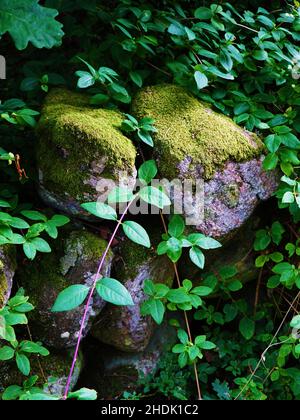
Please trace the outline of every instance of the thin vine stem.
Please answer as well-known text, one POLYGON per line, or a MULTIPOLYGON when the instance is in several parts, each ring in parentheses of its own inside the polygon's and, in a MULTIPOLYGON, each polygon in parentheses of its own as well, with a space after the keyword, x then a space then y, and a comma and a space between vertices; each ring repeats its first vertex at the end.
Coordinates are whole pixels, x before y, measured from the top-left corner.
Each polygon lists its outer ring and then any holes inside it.
POLYGON ((87 317, 89 309, 96 286, 98 280, 105 261, 109 251, 112 245, 118 231, 130 207, 137 197, 135 196, 129 203, 121 216, 113 233, 103 254, 100 261, 97 272, 95 276, 94 281, 88 296, 83 317, 81 323, 78 337, 76 347, 67 381, 63 399, 66 400, 68 396, 70 389, 71 383, 75 368, 78 357, 80 346, 83 336, 83 332, 87 317))

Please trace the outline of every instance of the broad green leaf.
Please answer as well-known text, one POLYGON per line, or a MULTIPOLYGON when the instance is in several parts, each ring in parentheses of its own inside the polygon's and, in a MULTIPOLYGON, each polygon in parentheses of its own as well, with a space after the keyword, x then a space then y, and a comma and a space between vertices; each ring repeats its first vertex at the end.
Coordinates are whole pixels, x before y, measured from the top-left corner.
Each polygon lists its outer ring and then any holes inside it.
POLYGON ((79 390, 74 392, 70 392, 68 395, 68 399, 73 399, 89 401, 96 400, 97 398, 97 392, 94 390, 93 390, 86 388, 82 388, 79 390))
POLYGON ((151 315, 155 322, 159 325, 162 323, 164 316, 165 311, 165 307, 161 300, 155 299, 150 299, 150 300, 143 303, 141 313, 144 315, 151 315))
POLYGON ((254 335, 255 331, 255 322, 252 320, 246 317, 245 317, 240 321, 239 325, 239 329, 241 333, 246 340, 250 340, 254 335))
POLYGON ((200 90, 208 86, 208 80, 207 76, 199 71, 197 71, 194 73, 194 77, 198 88, 200 90))
POLYGON ((203 253, 200 249, 196 247, 192 247, 189 252, 190 258, 194 264, 198 266, 199 268, 203 269, 205 264, 205 257, 203 253))
POLYGON ((36 48, 50 48, 60 45, 64 34, 62 30, 62 24, 55 20, 58 13, 56 10, 44 7, 38 4, 40 0, 1 0, 0 5, 0 36, 4 35, 7 32, 9 32, 15 43, 17 49, 22 50, 26 48, 30 41, 36 48))
POLYGON ((153 187, 151 186, 147 186, 140 190, 139 194, 140 198, 146 202, 159 208, 162 209, 167 206, 171 206, 171 202, 168 196, 162 191, 158 188, 153 187))
POLYGON ((129 202, 134 199, 134 195, 130 189, 126 187, 115 187, 110 193, 108 196, 108 203, 125 203, 129 202))
POLYGON ((130 240, 147 248, 151 247, 150 239, 147 232, 146 231, 142 226, 137 223, 133 221, 125 221, 122 226, 125 234, 130 240))
POLYGON ((15 352, 13 348, 8 346, 3 346, 5 347, 0 348, 0 361, 6 361, 11 360, 14 356, 15 352))
POLYGON ((145 162, 139 167, 138 174, 139 180, 143 181, 147 184, 148 184, 154 179, 157 174, 158 171, 156 163, 154 160, 150 160, 145 162))
POLYGON ((183 219, 182 216, 178 215, 173 215, 169 223, 168 227, 168 231, 170 235, 176 238, 179 238, 184 232, 185 228, 185 224, 183 219))
POLYGON ((118 281, 114 279, 110 278, 103 278, 99 280, 98 279, 96 287, 98 293, 102 299, 113 304, 120 306, 130 306, 135 305, 130 294, 126 288, 118 281))
POLYGON ((115 210, 111 207, 106 204, 99 202, 92 202, 90 203, 86 203, 81 205, 82 208, 92 214, 100 218, 108 220, 117 220, 117 214, 115 210))
POLYGON ((28 358, 28 357, 23 354, 19 353, 16 353, 16 361, 18 368, 23 375, 28 376, 30 373, 30 362, 28 358))
POLYGON ((86 299, 89 292, 90 288, 84 285, 74 285, 67 288, 61 292, 58 296, 52 309, 52 312, 63 312, 72 310, 76 308, 82 304, 86 299))

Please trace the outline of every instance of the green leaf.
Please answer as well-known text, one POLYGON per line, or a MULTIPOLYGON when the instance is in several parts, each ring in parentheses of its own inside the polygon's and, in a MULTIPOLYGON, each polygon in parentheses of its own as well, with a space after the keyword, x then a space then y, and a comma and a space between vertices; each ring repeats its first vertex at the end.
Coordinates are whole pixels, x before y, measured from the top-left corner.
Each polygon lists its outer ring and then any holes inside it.
POLYGON ((156 163, 154 160, 148 160, 141 165, 138 171, 138 174, 139 180, 143 181, 147 184, 148 184, 154 179, 157 174, 158 171, 156 163))
POLYGON ((150 299, 150 300, 143 303, 142 308, 142 314, 145 315, 151 315, 155 322, 159 325, 162 323, 164 316, 165 311, 165 307, 161 300, 155 299, 150 299))
POLYGON ((73 399, 89 401, 93 401, 97 399, 97 392, 94 390, 93 390, 86 388, 82 388, 79 390, 74 392, 70 392, 68 395, 68 399, 73 399))
POLYGON ((196 247, 192 247, 189 252, 190 258, 193 263, 201 269, 203 269, 205 264, 205 257, 203 253, 200 249, 196 247))
POLYGON ((35 247, 37 251, 44 253, 51 253, 51 249, 49 245, 44 239, 40 238, 35 238, 31 240, 31 242, 35 247))
POLYGON ((115 187, 110 193, 108 196, 108 203, 126 203, 131 201, 134 199, 134 195, 133 192, 126 187, 115 187))
POLYGON ((92 202, 90 203, 86 203, 81 205, 82 208, 92 214, 100 218, 108 220, 117 220, 117 214, 115 210, 111 207, 106 204, 99 202, 92 202))
POLYGON ((16 353, 16 361, 18 368, 23 375, 28 376, 30 373, 30 362, 27 356, 24 355, 19 353, 16 353))
POLYGON ((294 317, 291 322, 290 325, 293 328, 300 329, 300 315, 298 315, 294 317))
POLYGON ((61 292, 58 296, 52 309, 52 312, 63 312, 72 310, 76 308, 82 304, 86 299, 89 292, 90 288, 84 285, 74 285, 67 288, 61 292))
POLYGON ((246 317, 245 317, 240 321, 239 326, 239 330, 243 336, 246 340, 250 340, 254 335, 255 331, 255 322, 252 320, 246 317))
POLYGON ((131 79, 137 86, 141 88, 143 85, 143 80, 140 74, 136 71, 131 71, 129 74, 131 79))
POLYGON ((55 20, 55 18, 58 14, 57 10, 44 7, 38 4, 40 0, 1 0, 0 5, 0 36, 4 35, 8 31, 13 39, 17 49, 22 50, 26 48, 30 41, 36 48, 50 48, 61 45, 61 41, 64 34, 62 30, 62 24, 55 20))
POLYGON ((207 296, 211 294, 213 290, 209 287, 205 286, 198 286, 194 288, 193 287, 192 293, 197 295, 203 297, 207 296))
POLYGON ((50 354, 48 350, 44 347, 36 343, 29 341, 23 341, 20 345, 20 350, 23 352, 35 354, 39 354, 44 357, 49 355, 50 354))
POLYGON ((179 238, 184 232, 185 228, 185 223, 183 218, 179 215, 173 215, 169 223, 168 228, 169 235, 175 237, 175 238, 179 238))
POLYGON ((187 344, 189 342, 189 338, 187 332, 182 329, 179 329, 177 334, 179 339, 182 344, 187 344))
POLYGON ((146 202, 159 208, 162 209, 167 206, 171 206, 171 202, 169 198, 164 192, 157 188, 151 186, 147 186, 140 190, 139 194, 140 198, 146 202))
POLYGON ((35 245, 30 241, 28 241, 23 244, 23 249, 26 256, 31 260, 33 260, 35 258, 36 254, 37 251, 35 245))
POLYGON ((14 356, 15 352, 13 348, 8 346, 3 346, 5 347, 0 348, 0 361, 6 361, 11 360, 14 356))
POLYGON ((98 279, 96 287, 98 293, 102 299, 113 304, 120 306, 130 306, 135 305, 130 294, 126 288, 118 281, 114 279, 110 278, 103 278, 99 280, 98 279))
POLYGON ((17 400, 23 392, 23 390, 20 386, 16 385, 12 385, 5 389, 4 393, 2 395, 2 400, 8 401, 17 400))
POLYGON ((194 73, 194 77, 198 88, 200 90, 208 86, 208 80, 207 76, 199 71, 197 71, 194 73))
POLYGON ((274 153, 271 153, 267 155, 263 162, 263 168, 266 170, 271 170, 275 169, 277 165, 279 160, 278 156, 274 153))
POLYGON ((142 226, 135 222, 131 221, 125 221, 122 226, 125 234, 130 240, 147 248, 151 247, 150 239, 146 231, 142 226))
POLYGON ((195 10, 194 15, 197 19, 206 20, 207 20, 211 19, 212 15, 212 10, 206 7, 200 7, 195 10))

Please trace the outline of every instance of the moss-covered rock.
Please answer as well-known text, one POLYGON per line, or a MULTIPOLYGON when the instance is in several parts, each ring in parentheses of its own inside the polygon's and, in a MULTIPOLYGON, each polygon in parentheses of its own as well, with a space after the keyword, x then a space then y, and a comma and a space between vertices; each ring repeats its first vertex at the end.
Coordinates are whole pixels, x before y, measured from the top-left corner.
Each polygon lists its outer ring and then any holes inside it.
MULTIPOLYGON (((26 290, 36 308, 32 315, 32 327, 35 337, 49 346, 57 348, 65 348, 75 345, 84 311, 84 304, 70 312, 52 313, 51 309, 59 293, 66 288, 74 284, 84 284, 91 286, 94 280, 98 265, 107 244, 103 239, 85 230, 76 230, 72 231, 66 230, 59 240, 54 242, 52 253, 40 255, 20 273, 20 282, 26 290)), ((93 318, 98 315, 106 303, 99 296, 95 294, 88 312, 87 322, 84 329, 84 336, 88 333, 93 318)), ((101 273, 104 277, 110 275, 112 256, 110 251, 101 273)))
POLYGON ((15 273, 16 267, 16 261, 15 248, 10 245, 0 246, 0 309, 5 305, 10 296, 11 291, 13 282, 13 278, 15 273))
MULTIPOLYGON (((31 376, 37 375, 39 378, 36 384, 37 387, 44 389, 45 392, 59 396, 63 396, 68 376, 72 362, 72 351, 67 351, 63 352, 57 353, 52 352, 48 357, 39 358, 39 363, 37 356, 31 356, 31 376), (46 385, 43 381, 41 367, 46 380, 46 385)), ((26 379, 17 368, 15 362, 11 361, 12 362, 0 362, 0 396, 8 386, 15 385, 21 386, 26 379)), ((79 357, 78 357, 71 383, 71 390, 75 387, 83 367, 83 357, 81 352, 79 357)))
POLYGON ((59 89, 55 89, 47 96, 37 130, 38 140, 37 155, 40 184, 40 194, 47 204, 71 214, 84 214, 80 206, 81 202, 96 201, 100 194, 104 193, 106 187, 112 188, 113 182, 118 183, 122 172, 127 173, 124 183, 134 186, 136 176, 136 170, 135 165, 136 151, 132 142, 120 132, 120 126, 124 118, 120 112, 114 110, 100 109, 95 109, 89 106, 89 100, 87 96, 59 89))
POLYGON ((177 339, 176 334, 176 329, 166 322, 157 328, 148 346, 144 351, 136 353, 128 353, 117 350, 107 345, 97 346, 93 346, 90 350, 90 356, 86 354, 87 366, 83 373, 81 382, 84 386, 98 390, 98 398, 109 399, 116 399, 121 397, 125 391, 133 391, 137 389, 139 385, 139 379, 148 375, 154 373, 163 354, 170 351, 177 339))
MULTIPOLYGON (((121 281, 129 291, 134 301, 134 306, 123 307, 111 305, 107 305, 99 317, 92 329, 92 335, 104 343, 111 345, 120 350, 128 352, 136 352, 143 351, 147 346, 154 330, 154 322, 151 317, 145 317, 140 314, 140 306, 145 299, 145 295, 143 291, 145 279, 150 279, 158 283, 164 283, 171 287, 174 277, 174 270, 173 265, 167 257, 163 256, 157 256, 153 250, 148 250, 125 239, 120 248, 119 257, 114 268, 114 273, 117 279, 121 281)), ((151 234, 152 244, 156 243, 160 235, 157 229, 153 229, 151 234)))
POLYGON ((179 200, 185 204, 185 215, 190 217, 189 223, 195 225, 197 229, 208 235, 216 237, 223 237, 239 227, 247 220, 260 200, 265 200, 275 191, 277 184, 277 176, 271 172, 265 173, 262 168, 264 145, 257 135, 249 132, 235 124, 231 119, 213 111, 209 105, 198 100, 183 88, 172 85, 160 85, 152 87, 148 87, 140 91, 135 98, 133 106, 133 113, 139 117, 150 116, 155 119, 158 132, 155 136, 156 151, 161 175, 171 181, 175 179, 205 182, 198 191, 198 197, 189 196, 180 192, 173 196, 174 201, 179 200))

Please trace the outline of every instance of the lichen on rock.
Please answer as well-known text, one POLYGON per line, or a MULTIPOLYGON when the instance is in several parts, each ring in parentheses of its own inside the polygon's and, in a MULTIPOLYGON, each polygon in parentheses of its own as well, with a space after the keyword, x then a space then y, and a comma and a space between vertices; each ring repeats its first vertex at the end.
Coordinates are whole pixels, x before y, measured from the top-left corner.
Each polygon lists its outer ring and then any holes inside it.
POLYGON ((105 193, 105 187, 109 187, 112 182, 118 182, 122 172, 126 172, 126 180, 121 181, 133 187, 136 177, 136 170, 135 166, 136 150, 132 142, 121 133, 120 127, 124 118, 119 111, 104 109, 96 109, 89 106, 89 100, 87 96, 60 89, 54 89, 47 97, 37 129, 38 142, 37 151, 37 156, 40 184, 40 193, 45 202, 54 207, 71 214, 84 214, 80 206, 81 202, 96 201, 100 194, 105 193))
POLYGON ((13 282, 13 278, 15 273, 16 267, 16 259, 15 250, 14 246, 8 245, 4 245, 0 247, 0 309, 5 305, 10 296, 11 291, 13 282))
MULTIPOLYGON (((156 256, 154 250, 148 250, 125 239, 120 248, 117 262, 114 267, 114 271, 116 278, 122 282, 129 291, 134 301, 134 306, 123 307, 111 305, 107 305, 92 328, 92 335, 102 342, 111 345, 120 350, 128 352, 137 352, 142 351, 146 348, 153 333, 155 324, 153 320, 148 316, 142 316, 140 312, 140 307, 146 298, 143 291, 145 280, 150 279, 155 282, 165 284, 171 287, 174 277, 174 270, 173 265, 169 259, 165 256, 156 256)), ((151 235, 152 243, 155 243, 160 235, 157 229, 152 230, 151 235)))
MULTIPOLYGON (((37 338, 49 346, 56 348, 66 348, 74 346, 76 343, 84 310, 84 304, 70 312, 52 313, 51 309, 59 293, 73 284, 83 284, 91 286, 95 278, 99 261, 107 245, 106 241, 83 229, 75 230, 65 229, 61 236, 59 241, 54 241, 52 254, 39 255, 30 265, 23 270, 20 282, 30 296, 32 302, 36 308, 32 315, 32 328, 37 338)), ((99 314, 105 305, 104 301, 96 294, 91 302, 83 335, 87 334, 91 326, 92 319, 99 314)), ((104 276, 109 276, 113 255, 110 250, 101 273, 104 276)))

